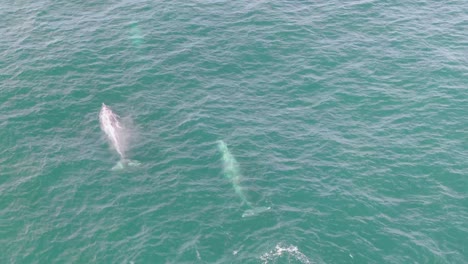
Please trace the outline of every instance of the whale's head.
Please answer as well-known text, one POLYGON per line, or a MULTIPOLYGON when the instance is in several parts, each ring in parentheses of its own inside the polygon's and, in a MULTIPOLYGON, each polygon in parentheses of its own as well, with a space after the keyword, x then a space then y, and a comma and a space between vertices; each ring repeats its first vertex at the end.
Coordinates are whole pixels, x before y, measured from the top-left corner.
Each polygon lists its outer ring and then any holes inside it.
POLYGON ((227 146, 224 141, 220 140, 217 141, 219 151, 224 154, 224 152, 225 154, 228 150, 227 146))
POLYGON ((102 103, 101 111, 102 110, 110 110, 109 106, 108 106, 104 103, 102 103))

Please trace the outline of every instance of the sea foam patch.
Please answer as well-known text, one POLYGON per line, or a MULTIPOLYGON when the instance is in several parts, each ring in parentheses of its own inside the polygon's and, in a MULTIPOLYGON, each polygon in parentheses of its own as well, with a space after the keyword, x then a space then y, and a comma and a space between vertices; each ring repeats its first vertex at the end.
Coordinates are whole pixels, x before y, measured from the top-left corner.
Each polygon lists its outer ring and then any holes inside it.
POLYGON ((285 263, 284 260, 286 259, 289 261, 286 263, 300 263, 307 264, 312 263, 305 254, 299 251, 299 249, 295 245, 284 246, 280 244, 276 244, 275 249, 263 254, 260 258, 264 264, 271 263, 285 263))

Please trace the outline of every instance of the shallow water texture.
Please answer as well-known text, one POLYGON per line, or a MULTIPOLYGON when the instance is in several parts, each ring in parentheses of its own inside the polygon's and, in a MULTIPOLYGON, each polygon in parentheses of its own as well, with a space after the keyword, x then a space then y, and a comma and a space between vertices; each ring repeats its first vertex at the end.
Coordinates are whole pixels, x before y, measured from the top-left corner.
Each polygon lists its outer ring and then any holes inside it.
POLYGON ((468 263, 468 89, 468 1, 142 1, 46 1, 7 0, 0 3, 0 251, 0 263, 440 263, 468 263), (131 136, 126 157, 142 164, 113 172, 119 157, 99 127, 98 113, 103 102, 120 115, 131 136), (229 175, 216 142, 223 140, 236 162, 229 175), (272 208, 242 218, 250 208, 272 208))

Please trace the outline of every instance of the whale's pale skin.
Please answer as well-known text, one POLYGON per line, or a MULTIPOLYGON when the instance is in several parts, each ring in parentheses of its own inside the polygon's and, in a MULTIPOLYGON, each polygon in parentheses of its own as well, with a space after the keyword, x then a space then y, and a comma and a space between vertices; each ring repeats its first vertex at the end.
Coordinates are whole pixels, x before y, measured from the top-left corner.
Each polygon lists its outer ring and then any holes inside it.
POLYGON ((103 103, 99 116, 100 124, 101 128, 106 135, 110 142, 113 147, 120 156, 123 160, 125 157, 125 148, 124 129, 119 120, 120 117, 111 110, 108 106, 103 103))
POLYGON ((137 166, 141 164, 139 162, 126 159, 126 153, 128 132, 126 131, 124 126, 120 123, 120 117, 111 110, 111 108, 103 103, 99 114, 100 126, 102 130, 106 135, 112 146, 119 155, 121 159, 113 169, 113 170, 124 169, 127 165, 132 166, 137 166))

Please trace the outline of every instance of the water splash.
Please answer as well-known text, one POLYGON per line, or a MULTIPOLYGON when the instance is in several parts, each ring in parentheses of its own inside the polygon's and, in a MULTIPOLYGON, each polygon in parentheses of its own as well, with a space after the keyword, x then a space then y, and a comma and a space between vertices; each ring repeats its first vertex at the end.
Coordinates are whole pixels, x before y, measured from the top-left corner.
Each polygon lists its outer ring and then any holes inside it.
POLYGON ((260 258, 264 264, 271 263, 285 263, 283 259, 287 259, 288 263, 300 263, 307 264, 312 263, 308 258, 308 257, 301 252, 299 250, 296 246, 292 245, 285 247, 277 243, 275 249, 263 254, 260 258))

